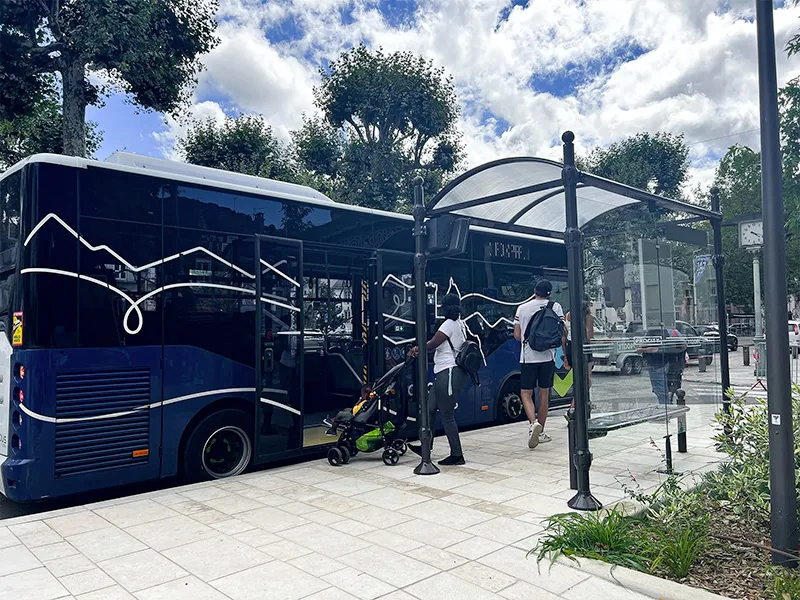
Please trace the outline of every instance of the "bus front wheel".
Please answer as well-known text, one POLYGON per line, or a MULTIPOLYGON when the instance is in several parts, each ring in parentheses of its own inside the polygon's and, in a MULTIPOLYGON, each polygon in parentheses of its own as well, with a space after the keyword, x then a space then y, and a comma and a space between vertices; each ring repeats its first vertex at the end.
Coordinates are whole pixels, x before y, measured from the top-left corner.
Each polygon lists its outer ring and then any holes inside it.
POLYGON ((252 421, 245 412, 234 409, 226 409, 208 415, 197 424, 187 439, 183 457, 183 471, 185 478, 190 481, 221 479, 241 474, 250 464, 253 454, 253 443, 247 432, 252 426, 252 421))

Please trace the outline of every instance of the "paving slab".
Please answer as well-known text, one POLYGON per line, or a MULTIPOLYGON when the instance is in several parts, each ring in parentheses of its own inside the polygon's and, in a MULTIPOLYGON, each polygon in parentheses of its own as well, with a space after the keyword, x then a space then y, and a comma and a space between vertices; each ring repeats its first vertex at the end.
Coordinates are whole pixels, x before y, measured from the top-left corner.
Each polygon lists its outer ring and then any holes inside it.
MULTIPOLYGON (((570 498, 565 420, 554 414, 546 427, 553 440, 531 451, 526 445, 527 424, 519 423, 462 433, 467 466, 443 468, 440 475, 423 477, 412 474, 417 459, 409 453, 394 467, 384 466, 379 455, 357 455, 350 464, 334 469, 323 459, 245 474, 227 481, 202 483, 8 520, 0 528, 0 597, 31 600, 184 600, 243 600, 273 598, 292 600, 429 600, 503 598, 510 600, 564 600, 600 596, 607 600, 651 600, 661 596, 658 587, 649 593, 647 575, 626 574, 629 585, 621 586, 597 564, 538 564, 528 553, 537 543, 547 516, 568 511, 566 500, 570 498)), ((662 458, 658 445, 664 434, 664 424, 647 423, 616 432, 591 443, 594 460, 591 479, 596 495, 608 504, 626 499, 622 486, 637 483, 645 489, 659 484, 662 458)), ((689 453, 674 455, 675 469, 688 474, 712 468, 722 457, 714 451, 712 418, 716 405, 697 405, 689 413, 689 453)), ((437 438, 434 455, 437 460, 446 453, 446 440, 437 438)), ((693 591, 671 583, 662 587, 693 598, 693 591)))

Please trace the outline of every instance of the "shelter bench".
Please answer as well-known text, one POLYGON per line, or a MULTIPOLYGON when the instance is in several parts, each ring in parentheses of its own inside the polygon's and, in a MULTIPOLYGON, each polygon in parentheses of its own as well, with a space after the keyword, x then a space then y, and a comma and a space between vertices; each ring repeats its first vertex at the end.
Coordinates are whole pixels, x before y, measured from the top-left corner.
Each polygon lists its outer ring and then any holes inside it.
MULTIPOLYGON (((644 423, 661 421, 666 423, 675 418, 678 424, 678 452, 687 453, 687 437, 686 416, 690 409, 685 404, 685 393, 680 389, 675 395, 677 404, 655 405, 612 413, 589 418, 587 424, 587 428, 589 439, 605 437, 609 432, 644 423)), ((569 409, 567 413, 569 446, 570 482, 572 489, 577 489, 577 471, 573 459, 576 444, 575 417, 574 409, 569 409)), ((672 461, 671 434, 665 435, 666 472, 671 474, 673 470, 672 461)))

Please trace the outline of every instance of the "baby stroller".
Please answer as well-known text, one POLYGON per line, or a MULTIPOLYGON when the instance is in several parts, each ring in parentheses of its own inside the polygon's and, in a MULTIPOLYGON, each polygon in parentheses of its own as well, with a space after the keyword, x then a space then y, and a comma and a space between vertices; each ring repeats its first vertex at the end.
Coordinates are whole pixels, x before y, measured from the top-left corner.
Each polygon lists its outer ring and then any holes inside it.
POLYGON ((408 387, 405 383, 405 376, 410 370, 406 368, 414 359, 396 365, 372 384, 372 390, 364 401, 356 405, 356 409, 347 409, 340 411, 334 419, 325 422, 330 425, 329 434, 341 433, 337 445, 329 449, 327 457, 332 467, 347 464, 351 458, 360 452, 372 452, 383 449, 382 460, 387 465, 396 465, 407 450, 407 440, 403 437, 407 427, 408 387))

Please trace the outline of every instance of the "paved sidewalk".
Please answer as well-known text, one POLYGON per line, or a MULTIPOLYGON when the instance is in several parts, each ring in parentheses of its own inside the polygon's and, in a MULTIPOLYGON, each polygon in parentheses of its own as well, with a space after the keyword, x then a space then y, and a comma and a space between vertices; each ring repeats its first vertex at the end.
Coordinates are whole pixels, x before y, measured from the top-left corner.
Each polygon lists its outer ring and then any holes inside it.
MULTIPOLYGON (((387 600, 582 599, 601 596, 606 600, 648 600, 644 597, 570 566, 538 564, 525 553, 535 546, 543 517, 567 510, 566 499, 572 496, 568 481, 565 420, 554 414, 547 428, 554 441, 530 452, 525 445, 526 424, 515 424, 463 434, 467 467, 452 467, 433 477, 413 476, 414 456, 406 455, 396 467, 384 466, 379 455, 357 455, 349 465, 334 469, 322 460, 248 474, 223 482, 187 486, 5 521, 0 528, 0 598, 19 600, 79 599, 84 600, 264 600, 335 600, 383 598, 387 600)), ((663 436, 663 426, 648 424, 622 430, 593 442, 592 490, 605 504, 624 498, 617 478, 630 479, 628 471, 645 487, 657 485, 661 455, 649 442, 663 436)), ((718 458, 711 443, 713 406, 696 406, 689 414, 689 454, 676 455, 676 469, 684 472, 709 470, 718 458)), ((446 442, 437 438, 435 454, 445 452, 446 442)))

